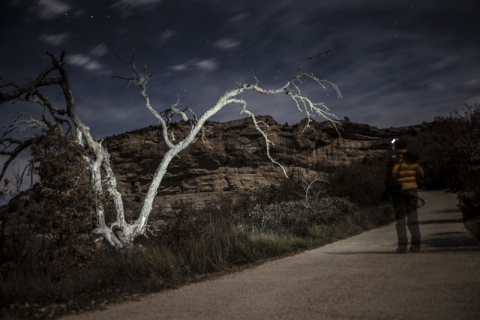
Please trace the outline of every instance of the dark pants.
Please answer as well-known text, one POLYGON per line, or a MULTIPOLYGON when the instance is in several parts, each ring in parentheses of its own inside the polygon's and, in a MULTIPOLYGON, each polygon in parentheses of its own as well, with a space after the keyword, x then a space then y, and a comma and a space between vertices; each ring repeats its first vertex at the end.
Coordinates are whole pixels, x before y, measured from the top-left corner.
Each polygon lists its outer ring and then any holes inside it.
POLYGON ((416 188, 411 190, 407 190, 396 193, 393 197, 393 203, 395 211, 396 223, 396 228, 399 246, 408 246, 407 226, 411 235, 411 246, 420 246, 421 238, 419 227, 418 213, 417 209, 418 195, 416 188))

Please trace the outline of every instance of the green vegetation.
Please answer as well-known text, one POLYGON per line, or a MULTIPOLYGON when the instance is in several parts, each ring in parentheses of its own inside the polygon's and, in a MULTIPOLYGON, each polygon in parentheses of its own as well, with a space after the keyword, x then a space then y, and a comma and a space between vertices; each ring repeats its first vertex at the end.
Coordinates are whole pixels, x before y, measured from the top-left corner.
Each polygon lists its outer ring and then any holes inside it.
POLYGON ((306 204, 302 201, 291 201, 255 206, 249 215, 251 223, 251 228, 254 233, 282 233, 291 234, 299 236, 305 236, 311 226, 330 224, 335 221, 343 219, 354 212, 354 206, 347 199, 332 197, 321 198, 317 201, 311 201, 306 204))

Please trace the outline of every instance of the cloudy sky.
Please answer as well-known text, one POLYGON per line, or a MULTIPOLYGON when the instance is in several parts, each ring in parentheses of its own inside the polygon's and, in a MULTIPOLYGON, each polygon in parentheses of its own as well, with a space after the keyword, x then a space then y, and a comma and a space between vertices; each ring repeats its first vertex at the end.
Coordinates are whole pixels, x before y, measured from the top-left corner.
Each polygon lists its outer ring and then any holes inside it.
MULTIPOLYGON (((338 85, 344 98, 338 99, 332 87, 310 93, 318 101, 324 101, 340 119, 347 116, 353 121, 383 127, 410 125, 432 120, 437 116, 446 115, 465 104, 480 100, 480 42, 478 37, 480 4, 479 0, 460 0, 456 1, 396 0, 369 1, 355 0, 110 0, 2 0, 0 6, 0 76, 6 80, 22 83, 32 78, 50 62, 46 50, 58 55, 64 48, 67 53, 67 68, 72 84, 78 112, 97 137, 120 133, 157 123, 146 110, 138 90, 111 76, 130 76, 129 68, 113 56, 103 43, 108 42, 117 51, 128 55, 134 48, 137 65, 149 64, 147 69, 155 73, 148 89, 154 106, 160 112, 180 99, 181 106, 190 107, 200 113, 210 107, 226 90, 235 88, 239 83, 257 81, 266 88, 278 88, 295 74, 299 60, 336 47, 342 47, 334 55, 305 63, 302 68, 338 85)), ((304 117, 285 96, 262 97, 252 94, 245 94, 250 108, 258 114, 270 114, 280 123, 296 123, 304 117)), ((0 106, 0 126, 12 118, 14 112, 28 110, 28 106, 0 106)), ((215 117, 215 122, 241 118, 238 107, 229 107, 215 117)))

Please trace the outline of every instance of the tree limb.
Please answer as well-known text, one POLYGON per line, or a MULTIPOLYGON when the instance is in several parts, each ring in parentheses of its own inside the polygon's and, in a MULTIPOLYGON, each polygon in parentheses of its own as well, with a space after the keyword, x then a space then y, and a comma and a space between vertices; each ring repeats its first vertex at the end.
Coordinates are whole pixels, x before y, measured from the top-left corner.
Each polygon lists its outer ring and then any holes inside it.
POLYGON ((33 138, 22 142, 18 141, 16 141, 18 144, 16 148, 12 151, 7 152, 5 151, 0 152, 0 155, 4 155, 8 156, 8 157, 4 164, 0 173, 0 182, 4 177, 8 168, 13 161, 25 150, 29 148, 33 143, 33 138))

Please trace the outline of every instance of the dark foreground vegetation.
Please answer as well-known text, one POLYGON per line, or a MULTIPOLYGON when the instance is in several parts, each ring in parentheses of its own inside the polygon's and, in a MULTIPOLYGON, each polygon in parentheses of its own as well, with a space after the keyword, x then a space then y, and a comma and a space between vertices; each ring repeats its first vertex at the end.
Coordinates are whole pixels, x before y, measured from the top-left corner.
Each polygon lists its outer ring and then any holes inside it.
POLYGON ((427 175, 425 182, 426 187, 435 188, 447 188, 458 194, 459 206, 463 213, 463 217, 466 228, 480 240, 480 102, 473 105, 466 105, 449 116, 436 119, 430 131, 426 132, 417 138, 412 140, 412 147, 419 151, 423 159, 423 164, 426 169, 427 175))
POLYGON ((329 223, 310 227, 300 236, 287 232, 251 233, 244 230, 227 230, 223 213, 219 211, 210 213, 222 215, 212 224, 204 220, 202 216, 188 216, 189 221, 169 227, 169 232, 145 245, 143 250, 122 253, 107 252, 95 257, 90 265, 79 269, 75 268, 59 276, 49 273, 23 269, 10 270, 2 275, 2 319, 36 319, 56 317, 66 312, 86 310, 100 306, 105 303, 131 298, 132 296, 176 287, 222 273, 238 270, 245 266, 262 262, 326 244, 390 222, 391 216, 387 207, 373 209, 346 213, 343 217, 329 223), (199 228, 204 230, 200 235, 199 228))
MULTIPOLYGON (((34 319, 53 318, 65 313, 95 308, 109 302, 130 298, 136 295, 172 288, 220 274, 329 243, 393 221, 393 212, 384 193, 385 166, 389 155, 386 150, 383 155, 368 158, 330 173, 328 185, 315 184, 306 195, 304 181, 288 180, 271 193, 276 195, 254 203, 246 196, 240 194, 200 210, 185 208, 146 238, 140 238, 135 246, 119 254, 108 247, 87 245, 85 239, 79 238, 75 232, 89 216, 84 214, 88 193, 37 194, 38 201, 24 213, 19 207, 14 218, 9 212, 1 211, 0 230, 0 319, 34 319), (42 227, 50 230, 50 238, 34 239, 32 233, 42 227), (10 238, 6 238, 6 220, 16 218, 17 229, 7 231, 10 238), (68 210, 69 220, 65 218, 64 210, 68 210)), ((407 137, 410 148, 419 152, 426 176, 422 187, 433 189, 446 188, 459 194, 459 204, 464 214, 465 225, 476 235, 480 236, 480 107, 477 103, 449 116, 436 119, 427 132, 413 132, 407 137)), ((89 182, 78 179, 74 181, 63 178, 73 173, 80 177, 74 157, 67 162, 72 166, 57 165, 53 156, 41 169, 50 190, 67 190, 89 182)), ((51 141, 40 141, 36 150, 38 157, 49 158, 45 150, 73 148, 66 140, 62 146, 55 138, 54 148, 51 141)))

